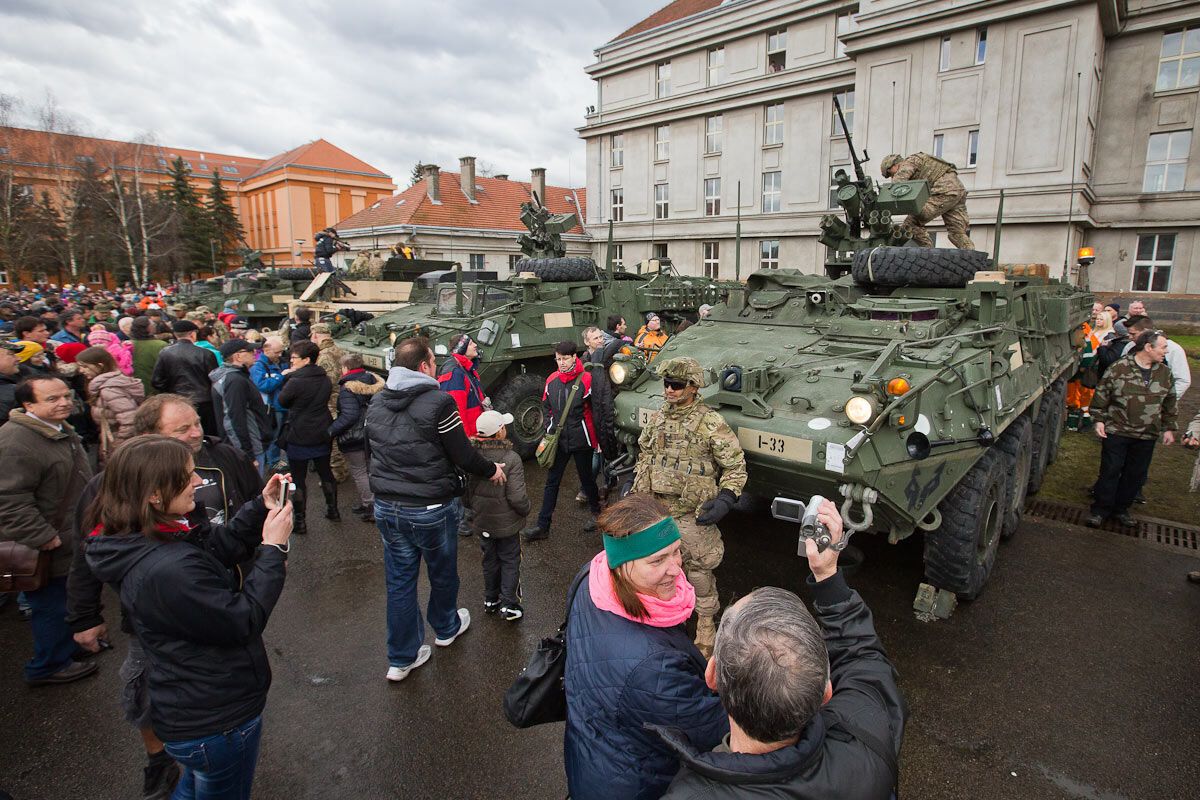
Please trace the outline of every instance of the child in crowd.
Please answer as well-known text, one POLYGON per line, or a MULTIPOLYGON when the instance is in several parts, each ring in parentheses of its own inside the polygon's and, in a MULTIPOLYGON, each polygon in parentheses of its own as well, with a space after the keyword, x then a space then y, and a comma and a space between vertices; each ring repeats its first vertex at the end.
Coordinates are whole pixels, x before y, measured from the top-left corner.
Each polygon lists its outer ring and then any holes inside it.
POLYGON ((520 590, 521 532, 530 509, 521 458, 514 452, 507 439, 506 424, 513 423, 513 415, 487 409, 476 419, 476 435, 472 442, 484 458, 503 466, 507 479, 504 485, 495 485, 487 479, 470 476, 464 503, 473 513, 467 523, 471 532, 480 536, 485 590, 484 607, 486 613, 497 613, 507 621, 518 621, 523 615, 520 590))

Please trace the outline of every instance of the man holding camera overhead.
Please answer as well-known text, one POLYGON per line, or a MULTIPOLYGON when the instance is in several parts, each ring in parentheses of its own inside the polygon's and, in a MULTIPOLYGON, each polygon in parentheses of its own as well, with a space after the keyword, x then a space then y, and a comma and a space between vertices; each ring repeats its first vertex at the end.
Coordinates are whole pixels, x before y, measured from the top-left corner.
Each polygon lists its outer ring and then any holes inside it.
POLYGON ((703 371, 695 359, 677 356, 660 364, 655 372, 663 379, 665 401, 661 409, 653 414, 639 437, 639 451, 632 491, 652 493, 668 505, 682 535, 683 569, 695 589, 697 618, 696 644, 706 657, 711 655, 716 633, 715 617, 720 606, 713 570, 723 561, 724 545, 717 524, 733 507, 747 480, 745 457, 735 433, 718 413, 705 405, 697 393, 705 383, 703 371))

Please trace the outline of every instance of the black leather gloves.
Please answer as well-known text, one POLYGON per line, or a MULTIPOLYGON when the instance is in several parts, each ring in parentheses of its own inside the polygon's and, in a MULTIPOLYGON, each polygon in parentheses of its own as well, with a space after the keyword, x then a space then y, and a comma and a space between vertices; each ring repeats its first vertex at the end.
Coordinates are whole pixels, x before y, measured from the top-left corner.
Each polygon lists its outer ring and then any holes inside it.
POLYGON ((717 497, 702 504, 700 508, 700 513, 697 518, 697 523, 703 525, 715 525, 725 517, 734 506, 737 499, 729 489, 721 489, 717 497))

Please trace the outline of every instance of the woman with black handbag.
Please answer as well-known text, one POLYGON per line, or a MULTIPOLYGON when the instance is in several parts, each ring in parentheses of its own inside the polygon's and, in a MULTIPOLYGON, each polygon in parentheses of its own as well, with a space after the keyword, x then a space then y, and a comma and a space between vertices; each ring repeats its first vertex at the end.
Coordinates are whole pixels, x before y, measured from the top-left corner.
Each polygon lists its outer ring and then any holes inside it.
POLYGON ((384 382, 365 369, 362 357, 357 354, 347 354, 340 359, 342 375, 338 382, 337 416, 329 431, 331 438, 336 439, 349 467, 351 475, 360 496, 360 505, 352 509, 363 521, 374 523, 374 495, 369 486, 369 453, 366 446, 365 427, 366 410, 373 396, 385 388, 384 382))
POLYGON ((334 421, 327 405, 333 387, 324 370, 317 363, 319 347, 310 341, 301 341, 292 344, 290 358, 291 370, 278 394, 278 403, 289 412, 279 446, 286 451, 295 486, 295 534, 306 534, 306 477, 310 463, 319 476, 326 505, 326 519, 341 520, 337 505, 337 486, 330 463, 332 437, 329 431, 334 421))

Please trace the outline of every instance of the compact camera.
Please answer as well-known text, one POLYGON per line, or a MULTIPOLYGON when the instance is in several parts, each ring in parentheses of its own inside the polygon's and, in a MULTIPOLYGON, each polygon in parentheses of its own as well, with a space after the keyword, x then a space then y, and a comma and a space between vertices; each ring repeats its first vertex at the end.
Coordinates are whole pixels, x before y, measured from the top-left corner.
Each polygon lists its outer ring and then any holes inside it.
POLYGON ((771 512, 773 517, 782 521, 800 524, 798 547, 798 555, 805 556, 805 540, 812 539, 816 544, 820 553, 831 547, 840 552, 846 547, 851 531, 844 531, 841 539, 837 544, 833 543, 831 535, 825 525, 819 521, 817 514, 824 497, 819 495, 813 495, 806 504, 801 501, 783 497, 774 498, 771 505, 771 512))

